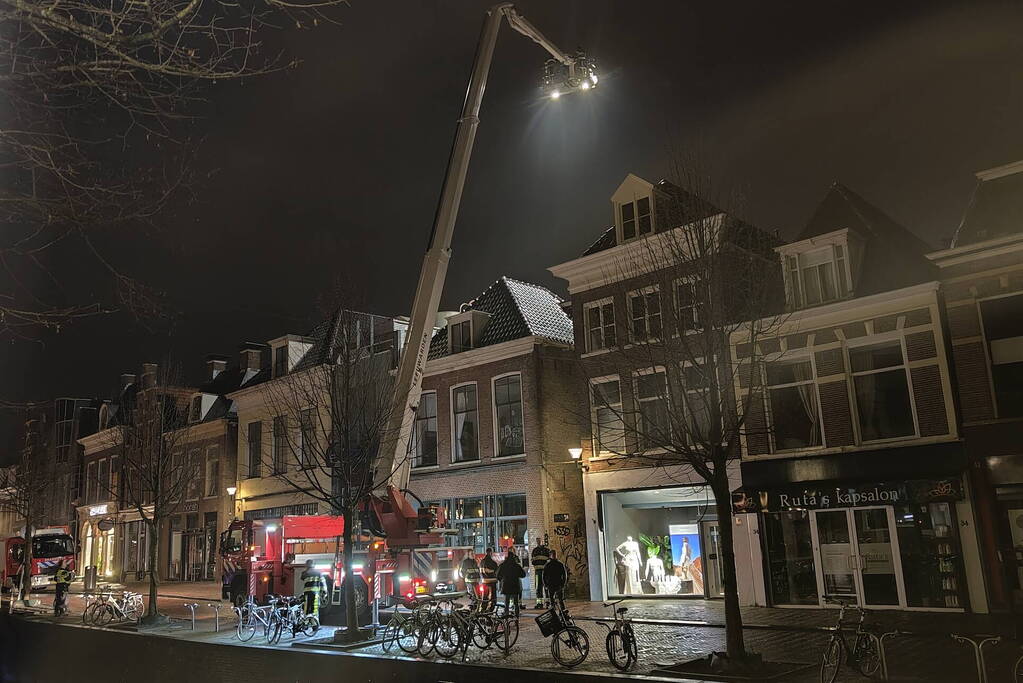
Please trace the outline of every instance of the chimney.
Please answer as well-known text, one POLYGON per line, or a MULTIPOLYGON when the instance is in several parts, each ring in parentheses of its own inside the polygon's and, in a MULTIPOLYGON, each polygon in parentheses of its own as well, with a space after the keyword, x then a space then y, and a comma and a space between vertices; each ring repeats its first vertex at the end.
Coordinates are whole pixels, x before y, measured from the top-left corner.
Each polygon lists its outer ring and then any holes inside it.
POLYGON ((262 358, 263 350, 266 345, 252 342, 245 342, 240 347, 239 367, 243 370, 259 371, 262 367, 262 358))
POLYGON ((227 357, 216 355, 210 355, 206 357, 207 376, 209 380, 213 380, 222 372, 227 369, 227 357))
POLYGON ((135 381, 137 375, 128 373, 120 374, 120 382, 119 386, 121 392, 125 389, 135 381))
POLYGON ((156 386, 157 378, 158 365, 154 363, 142 363, 142 386, 145 390, 156 386))

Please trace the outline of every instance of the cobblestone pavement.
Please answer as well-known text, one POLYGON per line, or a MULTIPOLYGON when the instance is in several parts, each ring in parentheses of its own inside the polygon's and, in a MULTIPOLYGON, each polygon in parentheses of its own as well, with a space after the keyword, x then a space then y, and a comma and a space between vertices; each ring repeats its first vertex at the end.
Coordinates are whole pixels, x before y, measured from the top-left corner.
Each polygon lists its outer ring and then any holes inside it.
MULTIPOLYGON (((970 646, 952 642, 951 633, 977 634, 993 631, 992 619, 979 615, 908 612, 870 612, 870 621, 883 631, 898 629, 915 634, 897 637, 888 643, 887 650, 891 680, 968 682, 977 680, 970 646)), ((639 641, 639 661, 631 673, 642 674, 724 648, 723 605, 720 601, 626 601, 639 641)), ((760 608, 743 609, 747 648, 773 661, 798 662, 814 665, 785 680, 795 683, 810 683, 818 680, 816 665, 829 635, 818 628, 834 625, 835 610, 760 608)), ((178 597, 161 598, 160 609, 175 618, 168 625, 147 630, 155 634, 229 645, 242 645, 234 636, 234 615, 226 606, 221 612, 221 633, 214 633, 213 612, 204 605, 217 600, 208 587, 163 585, 160 590, 185 588, 178 597), (202 604, 194 632, 183 606, 186 597, 202 604)), ((559 667, 550 653, 550 640, 543 638, 533 620, 538 612, 530 610, 522 613, 520 640, 507 655, 493 648, 483 651, 471 647, 467 659, 471 662, 502 667, 551 669, 559 667)), ((606 629, 594 620, 606 618, 610 611, 599 603, 570 602, 570 611, 590 638, 590 655, 578 671, 614 673, 605 652, 606 629)), ((1011 667, 1020 650, 1014 641, 1007 640, 986 650, 990 682, 1011 681, 1011 667)), ((399 649, 385 654, 378 643, 353 650, 358 653, 381 656, 405 657, 399 649)), ((289 648, 296 642, 323 640, 323 630, 317 638, 283 638, 277 648, 289 648)), ((847 670, 838 679, 844 683, 868 680, 847 670)), ((62 620, 80 623, 80 609, 76 607, 72 600, 72 614, 62 620)), ((41 594, 40 612, 47 611, 53 594, 41 594)), ((259 634, 244 646, 268 647, 259 634)))

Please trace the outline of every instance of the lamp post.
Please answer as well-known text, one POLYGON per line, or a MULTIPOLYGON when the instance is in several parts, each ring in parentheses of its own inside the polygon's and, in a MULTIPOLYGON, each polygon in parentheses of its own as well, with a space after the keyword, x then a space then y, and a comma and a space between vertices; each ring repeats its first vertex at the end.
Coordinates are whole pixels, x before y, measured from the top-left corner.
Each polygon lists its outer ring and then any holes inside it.
POLYGON ((237 493, 237 486, 226 486, 226 492, 231 498, 231 507, 232 519, 237 518, 237 506, 235 498, 235 494, 237 493))

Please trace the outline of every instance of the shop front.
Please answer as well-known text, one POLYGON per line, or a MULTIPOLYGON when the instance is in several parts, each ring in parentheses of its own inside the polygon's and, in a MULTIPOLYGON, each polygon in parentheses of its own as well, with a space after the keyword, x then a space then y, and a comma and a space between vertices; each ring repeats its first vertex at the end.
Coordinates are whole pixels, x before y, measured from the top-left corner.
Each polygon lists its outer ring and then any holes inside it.
MULTIPOLYGON (((786 484, 757 485, 764 470, 752 472, 748 482, 732 495, 735 514, 756 514, 761 546, 766 603, 775 606, 825 606, 831 598, 846 598, 866 607, 892 609, 971 610, 971 589, 966 570, 979 568, 976 533, 962 473, 942 476, 867 481, 834 479, 786 484)), ((879 468, 861 468, 860 472, 872 472, 879 468)))
POLYGON ((116 511, 114 505, 106 503, 79 508, 80 527, 79 532, 81 552, 77 563, 83 573, 87 567, 96 567, 96 575, 101 578, 112 578, 115 573, 116 549, 116 511))

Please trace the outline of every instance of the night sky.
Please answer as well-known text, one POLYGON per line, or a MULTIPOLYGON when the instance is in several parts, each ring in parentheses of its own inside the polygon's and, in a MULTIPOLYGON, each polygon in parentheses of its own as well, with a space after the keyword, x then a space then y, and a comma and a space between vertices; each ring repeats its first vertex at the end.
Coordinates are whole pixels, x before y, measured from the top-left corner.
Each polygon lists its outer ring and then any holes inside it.
MULTIPOLYGON (((504 25, 499 41, 459 220, 442 307, 454 309, 503 274, 563 289, 545 269, 578 255, 611 220, 609 196, 629 171, 653 181, 666 175, 669 138, 699 152, 717 187, 743 192, 743 216, 763 228, 793 236, 832 182, 839 179, 937 247, 952 235, 970 195, 974 171, 1023 159, 1023 3, 849 2, 703 2, 623 0, 523 0, 518 9, 556 43, 570 50, 582 45, 599 63, 602 77, 597 91, 542 102, 536 84, 546 53, 504 25)), ((355 0, 337 13, 342 24, 269 37, 304 64, 295 71, 240 83, 219 84, 211 91, 208 115, 197 127, 204 140, 197 163, 201 182, 160 218, 160 231, 120 235, 108 253, 119 266, 165 292, 180 316, 173 330, 149 333, 119 314, 79 324, 41 342, 11 344, 1 362, 4 399, 43 400, 61 396, 110 396, 119 374, 171 355, 197 380, 207 353, 234 354, 239 342, 306 332, 317 316, 317 300, 339 275, 359 294, 361 308, 388 315, 409 310, 484 10, 493 3, 464 0, 355 0)), ((0 416, 4 461, 17 441, 16 417, 0 416)))

